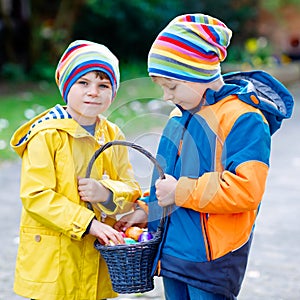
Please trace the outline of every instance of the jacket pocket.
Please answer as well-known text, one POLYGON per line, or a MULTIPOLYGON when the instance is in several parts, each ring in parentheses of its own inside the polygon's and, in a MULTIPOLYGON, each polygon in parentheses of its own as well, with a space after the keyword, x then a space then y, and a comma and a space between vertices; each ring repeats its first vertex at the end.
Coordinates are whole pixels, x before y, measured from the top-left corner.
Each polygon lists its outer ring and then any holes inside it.
POLYGON ((44 283, 49 282, 53 282, 57 280, 59 272, 60 246, 60 234, 47 230, 39 228, 26 228, 22 227, 20 235, 20 242, 16 267, 21 277, 28 281, 44 283))

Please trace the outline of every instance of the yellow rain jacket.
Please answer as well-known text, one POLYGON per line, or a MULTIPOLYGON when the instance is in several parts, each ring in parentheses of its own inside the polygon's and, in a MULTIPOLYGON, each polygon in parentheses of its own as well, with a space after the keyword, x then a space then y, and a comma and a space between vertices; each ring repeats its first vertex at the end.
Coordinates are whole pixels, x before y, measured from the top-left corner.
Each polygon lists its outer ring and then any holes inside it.
POLYGON ((94 207, 94 212, 88 209, 86 203, 80 200, 77 188, 77 176, 84 177, 89 160, 102 143, 117 139, 125 139, 118 127, 101 116, 97 120, 94 138, 75 121, 70 117, 62 106, 57 105, 19 128, 11 138, 11 145, 22 159, 22 169, 20 191, 20 195, 23 205, 20 228, 20 241, 16 265, 14 289, 17 294, 29 298, 47 300, 84 300, 111 298, 117 296, 112 287, 106 263, 94 246, 95 237, 85 233, 88 225, 95 216, 100 220, 104 213, 108 216, 104 222, 113 225, 116 214, 131 210, 132 204, 141 194, 140 188, 134 178, 132 167, 128 159, 128 149, 123 146, 114 146, 104 151, 95 162, 92 170, 91 177, 96 179, 113 192, 113 211, 100 204, 94 207), (109 178, 102 179, 102 174, 107 174, 109 178))

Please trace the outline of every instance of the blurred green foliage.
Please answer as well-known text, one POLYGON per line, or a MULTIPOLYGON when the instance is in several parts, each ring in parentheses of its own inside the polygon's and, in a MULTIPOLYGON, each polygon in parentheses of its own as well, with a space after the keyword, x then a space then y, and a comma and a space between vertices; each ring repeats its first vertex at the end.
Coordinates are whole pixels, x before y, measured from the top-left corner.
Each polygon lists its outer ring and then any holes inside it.
POLYGON ((298 0, 263 0, 259 3, 261 3, 261 7, 266 9, 271 12, 278 10, 285 5, 291 4, 292 5, 299 6, 300 8, 300 1, 298 0))
POLYGON ((121 0, 108 1, 100 0, 87 0, 86 4, 81 11, 74 27, 73 38, 78 39, 83 38, 93 40, 105 44, 115 52, 117 56, 124 60, 146 59, 149 50, 153 41, 159 32, 177 15, 188 13, 202 13, 214 16, 225 22, 234 32, 232 43, 238 44, 255 33, 255 26, 245 26, 249 21, 254 20, 257 14, 258 0, 217 0, 213 3, 209 0, 191 0, 187 1, 177 0, 161 0, 143 1, 129 0, 125 1, 121 0))
POLYGON ((77 39, 86 39, 105 44, 119 57, 121 64, 126 64, 143 61, 146 65, 147 54, 154 39, 161 30, 177 15, 188 13, 202 13, 214 16, 225 22, 234 32, 231 45, 243 51, 242 46, 246 38, 255 37, 255 22, 260 0, 215 0, 212 4, 211 0, 127 0, 116 0, 112 1, 102 0, 62 0, 48 1, 43 4, 37 0, 31 0, 31 6, 24 7, 31 12, 25 16, 20 14, 21 8, 28 2, 19 0, 12 1, 15 11, 10 17, 10 22, 4 23, 8 28, 0 30, 0 40, 3 40, 4 47, 0 51, 0 78, 4 79, 15 80, 29 79, 34 80, 52 80, 54 70, 59 58, 64 50, 71 41, 77 39))

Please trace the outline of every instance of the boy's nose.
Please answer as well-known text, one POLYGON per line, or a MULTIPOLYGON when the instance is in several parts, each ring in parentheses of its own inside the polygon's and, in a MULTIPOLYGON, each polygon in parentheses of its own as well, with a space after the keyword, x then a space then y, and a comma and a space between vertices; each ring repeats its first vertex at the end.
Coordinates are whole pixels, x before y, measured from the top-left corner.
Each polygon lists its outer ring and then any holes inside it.
POLYGON ((93 96, 97 96, 98 94, 98 90, 96 86, 92 86, 92 84, 89 88, 88 93, 88 95, 93 96))
POLYGON ((170 101, 171 100, 172 101, 174 97, 172 94, 165 91, 163 96, 163 100, 166 101, 170 101))

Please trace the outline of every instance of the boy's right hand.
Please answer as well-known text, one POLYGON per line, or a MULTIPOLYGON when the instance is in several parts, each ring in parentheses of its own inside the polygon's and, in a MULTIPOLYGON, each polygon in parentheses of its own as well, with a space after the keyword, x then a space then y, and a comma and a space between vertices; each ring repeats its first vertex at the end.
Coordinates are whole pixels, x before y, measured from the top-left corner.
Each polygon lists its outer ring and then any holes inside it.
POLYGON ((79 195, 82 201, 93 203, 105 202, 110 195, 110 191, 98 181, 92 178, 84 178, 78 177, 78 189, 79 195))
POLYGON ((115 223, 113 227, 116 229, 116 230, 125 232, 127 228, 134 226, 137 226, 141 228, 145 228, 147 225, 147 221, 148 217, 146 213, 143 209, 138 209, 120 218, 120 220, 115 223))
POLYGON ((125 244, 124 239, 121 234, 121 233, 116 230, 110 226, 99 221, 93 218, 92 223, 89 232, 89 233, 97 238, 101 244, 107 245, 111 242, 115 245, 121 244, 125 244))

